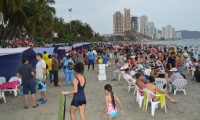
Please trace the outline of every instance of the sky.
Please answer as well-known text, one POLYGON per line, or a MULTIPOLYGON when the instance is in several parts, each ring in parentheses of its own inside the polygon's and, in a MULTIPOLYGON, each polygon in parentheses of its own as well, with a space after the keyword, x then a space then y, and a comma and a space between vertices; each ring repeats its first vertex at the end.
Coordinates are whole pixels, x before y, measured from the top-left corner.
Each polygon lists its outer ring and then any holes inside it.
POLYGON ((99 32, 101 34, 113 34, 113 15, 116 11, 120 11, 124 15, 124 8, 127 8, 131 10, 131 15, 140 17, 140 16, 144 15, 148 16, 148 22, 154 22, 156 28, 160 30, 165 26, 170 24, 177 30, 175 31, 181 30, 200 31, 200 19, 199 10, 200 0, 55 0, 55 5, 53 5, 56 9, 56 16, 64 18, 65 22, 70 22, 70 17, 69 8, 72 8, 71 16, 71 20, 75 20, 79 19, 84 23, 89 23, 92 28, 95 32, 99 32))

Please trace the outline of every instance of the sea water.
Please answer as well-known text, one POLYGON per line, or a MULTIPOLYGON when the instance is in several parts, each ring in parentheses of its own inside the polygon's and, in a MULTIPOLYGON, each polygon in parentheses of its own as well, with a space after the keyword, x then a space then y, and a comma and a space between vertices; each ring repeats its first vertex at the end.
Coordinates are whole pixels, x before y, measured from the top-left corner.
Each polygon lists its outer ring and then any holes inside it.
POLYGON ((148 44, 160 44, 173 45, 174 44, 180 46, 188 46, 186 47, 192 46, 196 46, 200 47, 200 39, 194 40, 196 39, 184 39, 182 40, 170 40, 156 41, 148 42, 148 44))
POLYGON ((200 59, 200 39, 185 39, 181 40, 169 40, 157 41, 147 42, 147 44, 157 44, 155 45, 160 44, 171 46, 180 46, 184 47, 187 46, 189 51, 192 49, 193 49, 194 55, 194 56, 196 59, 200 59))

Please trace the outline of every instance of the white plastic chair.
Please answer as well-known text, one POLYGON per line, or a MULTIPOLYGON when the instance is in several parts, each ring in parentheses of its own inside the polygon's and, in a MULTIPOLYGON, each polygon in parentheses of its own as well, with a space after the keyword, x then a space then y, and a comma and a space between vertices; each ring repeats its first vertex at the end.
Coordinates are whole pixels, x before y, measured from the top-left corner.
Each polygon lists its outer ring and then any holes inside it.
MULTIPOLYGON (((159 105, 160 101, 154 102, 152 100, 152 96, 159 96, 161 95, 156 95, 149 90, 145 88, 143 89, 145 93, 146 92, 147 97, 146 104, 146 110, 147 112, 148 102, 152 103, 151 104, 151 115, 154 116, 155 114, 155 109, 158 108, 158 103, 159 105)), ((165 104, 165 112, 167 115, 167 109, 165 104)))
POLYGON ((2 84, 6 82, 6 78, 4 77, 0 77, 0 84, 2 84))
POLYGON ((5 104, 6 102, 6 100, 5 95, 3 91, 0 91, 0 98, 3 98, 4 102, 5 104))
POLYGON ((188 63, 186 63, 186 74, 189 75, 190 73, 191 70, 192 72, 192 68, 190 68, 190 64, 188 63))
POLYGON ((136 84, 135 86, 137 87, 134 89, 137 89, 136 98, 136 100, 138 103, 140 109, 142 107, 142 103, 144 98, 144 96, 141 96, 139 91, 144 91, 140 89, 139 88, 136 84))
POLYGON ((150 76, 151 70, 152 69, 147 69, 144 71, 144 75, 146 75, 150 76))
POLYGON ((107 65, 106 63, 107 67, 108 67, 112 65, 110 61, 107 61, 107 65))
POLYGON ((119 73, 119 75, 118 73, 119 82, 122 74, 123 73, 119 73))
MULTIPOLYGON (((125 78, 125 75, 123 75, 124 79, 127 81, 128 85, 128 92, 129 92, 131 88, 135 88, 135 87, 130 81, 125 78)), ((134 84, 135 84, 135 80, 133 79, 134 84)), ((135 90, 134 93, 135 95, 135 90)))
POLYGON ((156 78, 155 81, 156 85, 160 88, 159 89, 167 91, 167 81, 163 78, 156 78), (166 85, 165 89, 163 89, 163 86, 166 85))
POLYGON ((185 85, 187 84, 187 80, 185 79, 175 79, 175 80, 172 84, 172 85, 174 88, 174 95, 176 95, 176 91, 183 91, 186 96, 185 85))
POLYGON ((21 78, 19 78, 15 76, 13 78, 12 76, 8 82, 18 81, 19 82, 18 85, 16 85, 15 89, 5 89, 2 91, 10 91, 10 94, 13 90, 15 98, 17 95, 17 91, 20 92, 18 88, 18 87, 21 83, 21 78))

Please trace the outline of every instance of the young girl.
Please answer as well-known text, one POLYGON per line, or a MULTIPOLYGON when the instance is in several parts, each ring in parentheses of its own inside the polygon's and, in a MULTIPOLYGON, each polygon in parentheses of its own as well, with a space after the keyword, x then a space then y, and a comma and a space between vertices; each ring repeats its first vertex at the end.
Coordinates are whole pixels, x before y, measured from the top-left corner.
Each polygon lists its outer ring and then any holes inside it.
POLYGON ((122 114, 123 116, 122 105, 116 94, 114 94, 112 90, 112 86, 110 84, 106 84, 108 85, 104 85, 106 86, 104 87, 106 96, 105 95, 106 106, 105 108, 100 115, 102 117, 104 114, 105 113, 107 112, 108 116, 108 120, 114 120, 118 115, 117 109, 116 106, 116 102, 119 104, 121 112, 120 110, 120 112, 121 116, 122 114))

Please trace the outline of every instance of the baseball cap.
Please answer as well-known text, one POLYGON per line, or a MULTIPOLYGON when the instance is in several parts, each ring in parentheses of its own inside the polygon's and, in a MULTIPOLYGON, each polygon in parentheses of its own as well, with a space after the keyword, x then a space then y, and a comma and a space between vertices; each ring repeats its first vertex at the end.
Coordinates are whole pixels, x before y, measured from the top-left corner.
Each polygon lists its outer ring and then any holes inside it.
POLYGON ((174 72, 178 71, 177 70, 177 68, 173 68, 169 71, 174 72))

